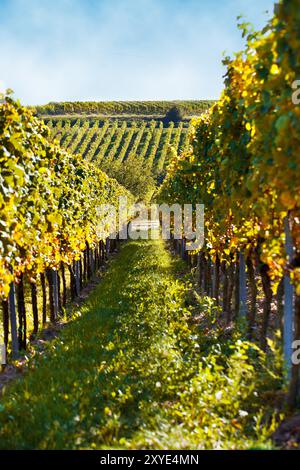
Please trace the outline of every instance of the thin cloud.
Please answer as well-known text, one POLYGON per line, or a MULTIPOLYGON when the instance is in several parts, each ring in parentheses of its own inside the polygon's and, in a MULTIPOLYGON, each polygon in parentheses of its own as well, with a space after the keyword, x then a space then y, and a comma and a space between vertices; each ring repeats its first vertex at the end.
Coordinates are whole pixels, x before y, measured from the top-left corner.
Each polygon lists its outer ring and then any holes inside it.
POLYGON ((242 41, 236 26, 236 16, 243 12, 260 27, 266 20, 265 9, 272 10, 273 0, 228 0, 220 1, 188 0, 182 2, 178 0, 98 0, 43 0, 1 0, 0 5, 0 76, 23 102, 33 104, 57 100, 150 99, 200 98, 207 99, 217 98, 222 88, 222 76, 224 72, 221 63, 223 49, 231 53, 242 48, 242 41))

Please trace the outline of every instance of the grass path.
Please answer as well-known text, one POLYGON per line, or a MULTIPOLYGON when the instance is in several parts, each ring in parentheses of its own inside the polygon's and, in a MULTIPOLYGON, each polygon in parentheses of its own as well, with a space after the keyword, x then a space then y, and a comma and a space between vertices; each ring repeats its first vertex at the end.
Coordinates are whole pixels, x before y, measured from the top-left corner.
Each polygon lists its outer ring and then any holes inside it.
POLYGON ((133 241, 126 244, 87 303, 81 310, 82 316, 66 327, 59 338, 48 346, 47 354, 31 361, 30 370, 23 379, 10 387, 0 405, 0 448, 53 448, 64 449, 105 447, 111 445, 119 447, 139 429, 141 408, 151 399, 151 390, 148 386, 148 380, 140 375, 145 367, 145 375, 160 366, 160 355, 152 356, 162 348, 165 341, 164 323, 156 324, 157 317, 142 319, 142 313, 148 308, 152 310, 156 303, 156 311, 162 303, 162 285, 168 288, 172 285, 173 272, 181 261, 171 260, 161 241, 133 241), (128 317, 135 318, 135 325, 128 321, 128 317), (152 362, 152 358, 156 362, 149 367, 148 361, 152 362))
MULTIPOLYGON (((0 449, 74 449, 147 448, 151 449, 234 448, 248 448, 254 445, 268 445, 271 430, 262 423, 260 389, 270 382, 266 359, 262 356, 260 366, 247 344, 239 340, 234 347, 226 341, 222 345, 216 332, 209 338, 193 320, 193 307, 187 303, 189 277, 185 279, 182 261, 171 256, 162 240, 128 241, 113 261, 101 282, 81 309, 81 316, 67 325, 55 341, 48 344, 46 353, 32 357, 29 370, 24 377, 10 386, 0 401, 0 449)), ((214 316, 214 307, 204 299, 196 307, 196 315, 204 311, 206 316, 214 316)))

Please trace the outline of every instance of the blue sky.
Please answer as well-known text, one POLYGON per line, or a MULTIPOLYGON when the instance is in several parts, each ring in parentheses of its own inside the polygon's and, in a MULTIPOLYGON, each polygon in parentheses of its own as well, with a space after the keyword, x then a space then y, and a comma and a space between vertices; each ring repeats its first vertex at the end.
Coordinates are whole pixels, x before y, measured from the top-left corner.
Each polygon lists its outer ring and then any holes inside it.
POLYGON ((273 0, 0 0, 0 87, 11 87, 24 104, 41 104, 49 101, 72 100, 135 100, 158 99, 213 99, 218 97, 222 89, 224 69, 221 64, 223 50, 230 54, 243 48, 243 41, 236 25, 236 17, 241 13, 258 28, 264 25, 273 10, 273 0))

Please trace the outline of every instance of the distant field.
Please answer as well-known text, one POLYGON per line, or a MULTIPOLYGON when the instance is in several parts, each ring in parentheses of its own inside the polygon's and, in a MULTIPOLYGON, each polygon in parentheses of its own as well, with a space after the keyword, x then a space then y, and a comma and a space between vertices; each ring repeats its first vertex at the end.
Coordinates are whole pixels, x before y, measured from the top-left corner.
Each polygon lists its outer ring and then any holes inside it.
POLYGON ((103 101, 95 102, 91 101, 83 102, 52 102, 44 105, 30 107, 34 112, 40 116, 71 115, 75 114, 113 116, 114 115, 125 115, 129 116, 133 115, 152 116, 164 116, 169 109, 175 105, 180 108, 184 116, 188 116, 199 115, 205 111, 213 104, 213 100, 176 100, 172 101, 103 101))
MULTIPOLYGON (((139 102, 135 101, 93 102, 72 102, 52 103, 32 109, 50 127, 52 140, 56 139, 63 148, 74 154, 80 154, 86 159, 93 162, 110 176, 117 179, 123 185, 132 191, 132 180, 129 188, 124 180, 129 178, 128 173, 147 173, 148 168, 156 183, 160 184, 163 180, 168 163, 174 152, 180 153, 188 148, 188 137, 191 117, 200 115, 209 109, 213 102, 208 100, 188 101, 147 101, 139 102), (175 123, 165 118, 166 114, 175 106, 180 111, 180 121, 175 123)), ((137 180, 136 186, 142 184, 137 180)))
POLYGON ((82 154, 88 161, 93 161, 101 167, 107 167, 112 160, 122 162, 130 158, 141 158, 151 166, 154 174, 159 175, 164 168, 170 156, 170 149, 171 145, 177 152, 183 151, 188 146, 188 139, 189 121, 183 121, 177 124, 171 123, 165 126, 161 120, 147 119, 138 120, 122 119, 101 119, 81 117, 76 119, 62 118, 44 119, 45 123, 50 127, 52 139, 57 139, 62 147, 75 154, 82 154))

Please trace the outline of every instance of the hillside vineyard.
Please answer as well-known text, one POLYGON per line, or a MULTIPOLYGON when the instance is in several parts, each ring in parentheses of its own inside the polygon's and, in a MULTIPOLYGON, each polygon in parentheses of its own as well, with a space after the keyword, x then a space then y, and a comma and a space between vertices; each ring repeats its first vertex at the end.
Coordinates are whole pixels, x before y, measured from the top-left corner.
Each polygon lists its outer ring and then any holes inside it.
POLYGON ((73 154, 81 154, 87 161, 92 161, 101 167, 103 163, 116 160, 121 162, 131 158, 139 157, 152 166, 155 173, 159 174, 170 159, 171 146, 177 154, 186 150, 188 146, 189 122, 184 120, 176 124, 172 122, 165 124, 160 120, 132 120, 110 119, 88 119, 83 117, 75 119, 44 119, 45 123, 51 128, 51 138, 57 140, 64 149, 73 154))

